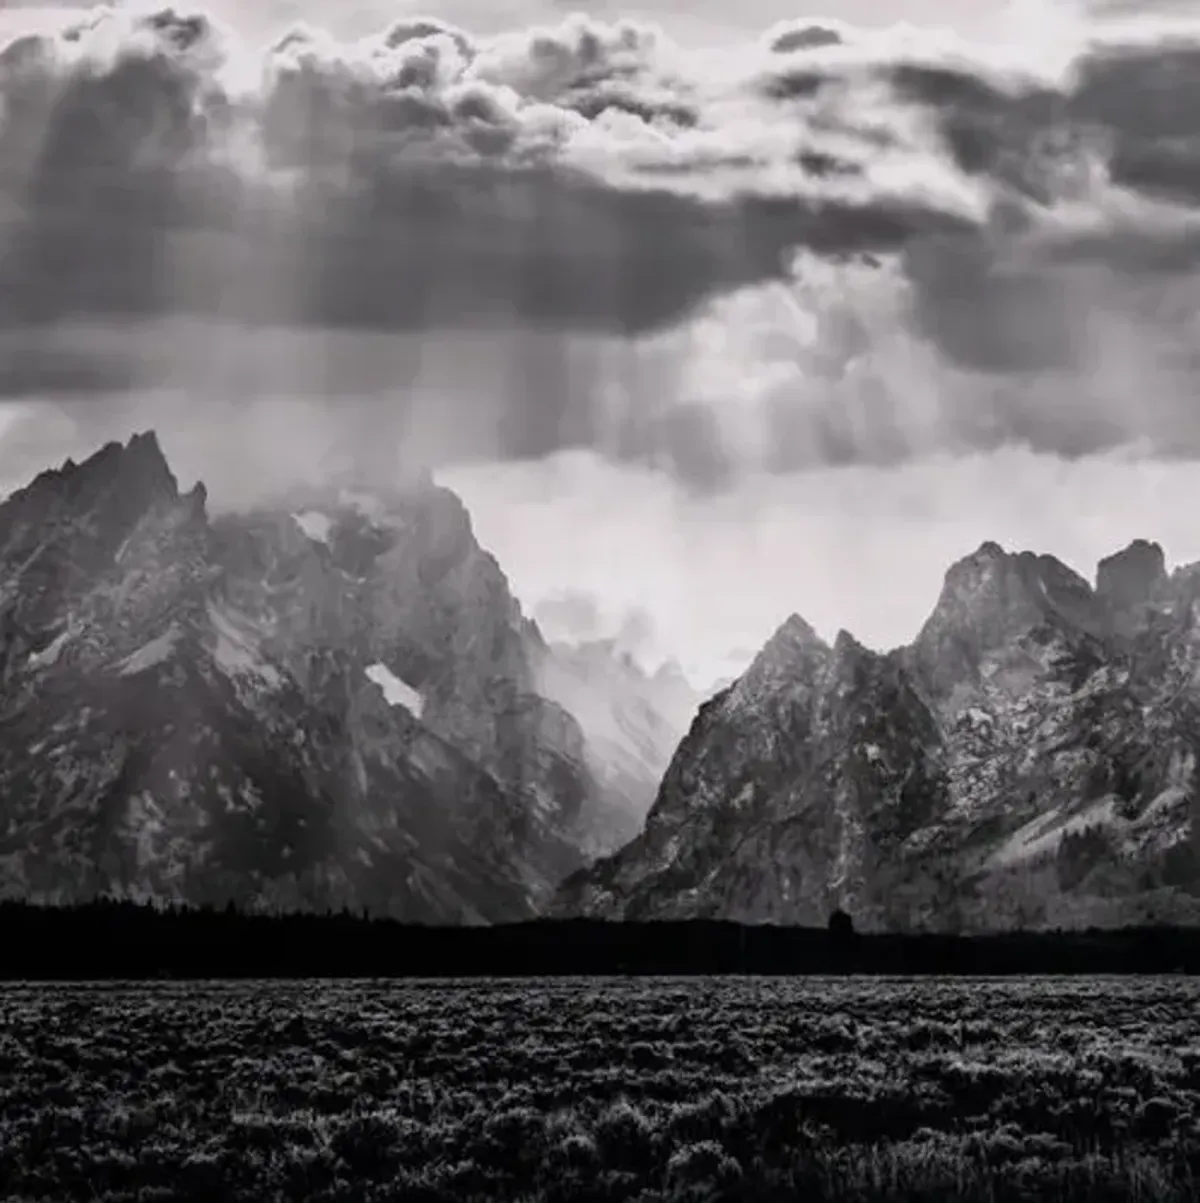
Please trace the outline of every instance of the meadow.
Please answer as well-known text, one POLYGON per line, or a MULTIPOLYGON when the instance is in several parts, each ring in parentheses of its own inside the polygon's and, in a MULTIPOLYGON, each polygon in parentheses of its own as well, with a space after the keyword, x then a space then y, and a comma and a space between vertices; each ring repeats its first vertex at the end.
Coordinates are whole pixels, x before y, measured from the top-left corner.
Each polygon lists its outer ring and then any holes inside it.
POLYGON ((583 1201, 652 1200, 1182 1200, 1200 1198, 1200 980, 1167 977, 1006 979, 724 978, 426 982, 256 982, 0 986, 0 1198, 152 1203, 225 1200, 583 1201))

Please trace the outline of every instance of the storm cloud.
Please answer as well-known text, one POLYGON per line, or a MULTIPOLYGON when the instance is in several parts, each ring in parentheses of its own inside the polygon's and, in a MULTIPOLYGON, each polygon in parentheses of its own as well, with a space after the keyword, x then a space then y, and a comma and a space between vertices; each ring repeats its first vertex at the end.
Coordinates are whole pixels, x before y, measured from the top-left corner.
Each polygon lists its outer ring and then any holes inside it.
POLYGON ((970 215, 920 182, 888 188, 873 183, 865 163, 851 186, 830 185, 799 166, 788 129, 775 129, 739 81, 708 89, 680 73, 657 31, 626 22, 605 28, 582 20, 483 42, 432 20, 402 22, 364 42, 343 46, 307 29, 287 33, 257 60, 203 14, 100 12, 59 35, 21 38, 0 51, 3 255, 0 318, 11 324, 183 312, 245 323, 391 330, 529 323, 630 334, 671 325, 707 297, 786 274, 788 250, 801 245, 832 251, 897 247, 921 231, 963 227, 970 215), (739 136, 754 123, 767 131, 758 147, 739 136))
POLYGON ((361 442, 408 440, 428 459, 539 458, 569 447, 656 465, 694 486, 711 489, 738 472, 878 461, 1020 443, 1069 458, 1137 441, 1164 455, 1200 454, 1200 419, 1194 415, 1200 221, 1200 25, 1149 19, 1074 28, 1039 55, 972 45, 933 29, 862 30, 827 20, 776 25, 748 46, 686 52, 648 24, 577 19, 486 38, 432 19, 408 19, 353 43, 297 27, 258 51, 202 12, 96 9, 61 31, 19 37, 0 49, 0 397, 49 397, 82 422, 90 398, 151 389, 202 400, 335 398, 361 442))
POLYGON ((895 251, 913 243, 997 232, 997 211, 1035 225, 1045 209, 1079 198, 1081 173, 1104 169, 1107 185, 1189 206, 1200 201, 1200 44, 1195 30, 1157 24, 1086 40, 1056 69, 1031 72, 922 30, 865 33, 832 24, 800 23, 767 31, 761 45, 729 50, 719 68, 689 56, 653 27, 581 19, 483 40, 432 19, 409 19, 350 45, 300 27, 257 54, 204 14, 99 9, 57 34, 19 37, 0 50, 0 228, 3 232, 1 317, 9 323, 184 312, 254 323, 407 330, 520 321, 633 335, 673 324, 709 297, 788 275, 791 252, 895 251))

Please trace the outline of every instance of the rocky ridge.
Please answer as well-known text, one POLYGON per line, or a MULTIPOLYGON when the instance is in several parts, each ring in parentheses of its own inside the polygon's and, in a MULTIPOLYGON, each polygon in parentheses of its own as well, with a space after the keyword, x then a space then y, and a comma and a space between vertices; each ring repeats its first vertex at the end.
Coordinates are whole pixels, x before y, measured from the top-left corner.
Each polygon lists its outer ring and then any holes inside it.
POLYGON ((1166 573, 1162 548, 1141 540, 1100 563, 1095 588, 1053 557, 1010 553, 989 542, 950 568, 935 608, 912 645, 884 655, 868 650, 843 631, 830 646, 796 615, 786 621, 741 678, 702 707, 672 761, 642 831, 626 847, 566 880, 554 903, 555 912, 635 919, 703 917, 820 925, 837 906, 847 909, 862 928, 954 930, 1200 920, 1200 819, 1195 776, 1200 731, 1200 565, 1166 573))

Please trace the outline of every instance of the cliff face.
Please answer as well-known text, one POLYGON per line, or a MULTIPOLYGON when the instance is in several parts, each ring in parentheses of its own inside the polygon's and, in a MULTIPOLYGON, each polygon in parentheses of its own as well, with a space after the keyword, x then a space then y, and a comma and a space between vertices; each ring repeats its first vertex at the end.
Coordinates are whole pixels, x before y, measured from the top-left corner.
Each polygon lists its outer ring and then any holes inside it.
POLYGON ((1184 569, 1167 578, 1160 548, 1139 542, 1101 563, 1096 589, 1052 557, 1008 553, 989 543, 951 568, 934 611, 911 646, 883 656, 863 648, 843 632, 830 648, 798 617, 786 621, 741 680, 703 707, 676 754, 641 833, 618 853, 567 879, 556 898, 555 911, 635 918, 699 916, 819 924, 840 905, 864 928, 987 929, 997 927, 1200 919, 1200 828, 1194 784, 1200 737, 1200 638, 1197 634, 1200 570, 1184 569))
POLYGON ((209 517, 203 487, 182 496, 152 434, 43 474, 0 506, 0 890, 37 899, 66 900, 106 893, 273 906, 364 906, 414 920, 479 922, 529 917, 563 875, 584 862, 582 833, 603 822, 606 794, 591 769, 580 723, 538 685, 546 645, 523 617, 495 560, 478 546, 460 500, 426 478, 384 495, 318 491, 249 514, 209 517))

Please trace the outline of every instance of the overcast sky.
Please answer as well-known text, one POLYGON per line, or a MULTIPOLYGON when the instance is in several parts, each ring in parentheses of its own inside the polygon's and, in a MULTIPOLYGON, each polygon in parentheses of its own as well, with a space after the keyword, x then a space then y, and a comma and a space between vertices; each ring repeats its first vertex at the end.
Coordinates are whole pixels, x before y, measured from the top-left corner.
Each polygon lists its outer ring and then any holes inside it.
POLYGON ((0 14, 0 483, 9 488, 51 462, 155 425, 183 482, 203 476, 216 505, 241 505, 349 455, 364 473, 386 476, 405 458, 422 460, 461 493, 528 609, 569 592, 582 604, 540 611, 580 635, 636 624, 648 659, 674 654, 702 678, 729 671, 793 610, 831 637, 842 626, 878 647, 909 640, 934 601, 947 565, 985 540, 1056 553, 1090 577, 1096 559, 1138 535, 1160 539, 1174 562, 1200 557, 1198 367, 1200 363, 1200 22, 1187 24, 1194 5, 909 2, 900 28, 892 5, 853 0, 807 18, 772 0, 565 6, 545 0, 457 0, 426 21, 397 4, 223 3, 89 15, 8 1, 0 14))

